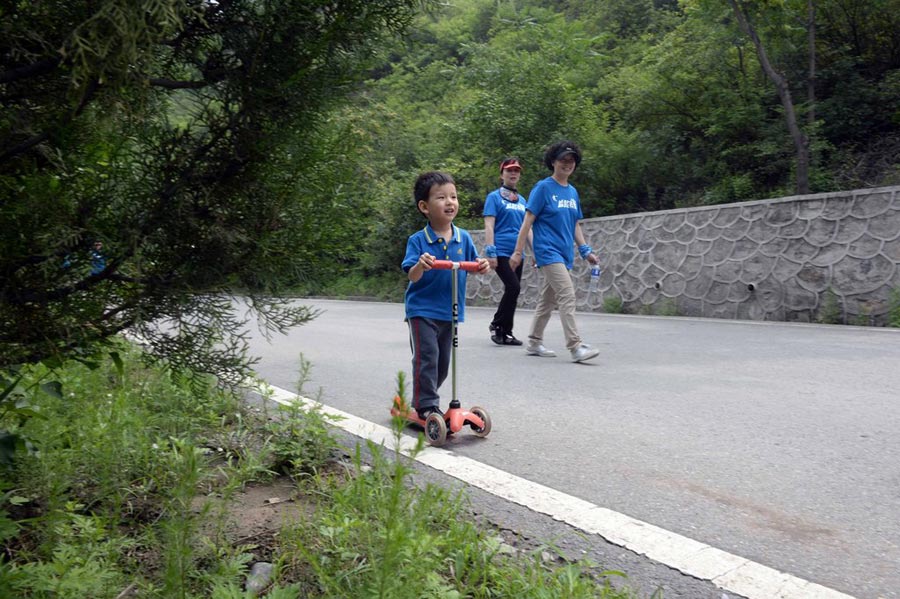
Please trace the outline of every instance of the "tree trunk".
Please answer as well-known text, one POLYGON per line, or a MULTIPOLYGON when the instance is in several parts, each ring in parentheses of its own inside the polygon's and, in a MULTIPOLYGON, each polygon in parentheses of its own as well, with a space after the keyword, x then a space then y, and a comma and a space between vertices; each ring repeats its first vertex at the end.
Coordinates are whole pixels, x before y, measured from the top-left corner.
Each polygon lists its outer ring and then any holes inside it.
POLYGON ((750 23, 739 0, 727 0, 732 8, 741 29, 752 41, 756 50, 761 65, 765 73, 775 86, 785 112, 786 123, 794 144, 796 152, 796 190, 798 194, 809 194, 809 145, 807 136, 798 125, 796 113, 786 78, 773 67, 757 33, 750 23))
POLYGON ((808 126, 813 126, 816 119, 816 95, 815 91, 816 85, 816 5, 815 0, 808 0, 807 4, 808 12, 807 25, 808 35, 809 71, 807 81, 807 99, 808 105, 807 120, 808 126))

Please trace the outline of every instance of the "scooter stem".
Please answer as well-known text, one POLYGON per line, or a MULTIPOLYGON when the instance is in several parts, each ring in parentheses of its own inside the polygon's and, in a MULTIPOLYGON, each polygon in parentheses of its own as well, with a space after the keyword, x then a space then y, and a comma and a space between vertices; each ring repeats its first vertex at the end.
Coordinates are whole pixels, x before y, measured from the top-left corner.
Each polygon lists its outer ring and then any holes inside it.
POLYGON ((458 346, 458 320, 459 314, 458 291, 458 270, 462 269, 468 272, 478 272, 480 266, 477 261, 465 261, 459 262, 447 260, 434 260, 432 264, 432 268, 437 269, 445 269, 452 270, 452 320, 451 375, 452 397, 450 404, 450 409, 457 409, 461 406, 457 398, 457 381, 456 358, 456 350, 458 346))
POLYGON ((458 341, 458 318, 459 314, 458 293, 458 271, 460 267, 460 262, 452 262, 452 322, 451 326, 452 334, 451 363, 451 382, 452 396, 449 409, 458 409, 460 404, 457 398, 457 379, 456 356, 458 341))

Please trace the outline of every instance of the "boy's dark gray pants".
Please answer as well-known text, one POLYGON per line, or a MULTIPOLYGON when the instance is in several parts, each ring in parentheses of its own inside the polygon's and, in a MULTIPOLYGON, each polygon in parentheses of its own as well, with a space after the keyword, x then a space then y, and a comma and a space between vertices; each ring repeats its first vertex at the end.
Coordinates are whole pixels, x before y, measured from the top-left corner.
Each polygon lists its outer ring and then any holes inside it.
POLYGON ((408 318, 410 337, 410 345, 412 352, 412 372, 413 390, 412 407, 417 411, 430 407, 440 407, 439 388, 448 375, 451 354, 452 334, 452 322, 418 317, 408 318))

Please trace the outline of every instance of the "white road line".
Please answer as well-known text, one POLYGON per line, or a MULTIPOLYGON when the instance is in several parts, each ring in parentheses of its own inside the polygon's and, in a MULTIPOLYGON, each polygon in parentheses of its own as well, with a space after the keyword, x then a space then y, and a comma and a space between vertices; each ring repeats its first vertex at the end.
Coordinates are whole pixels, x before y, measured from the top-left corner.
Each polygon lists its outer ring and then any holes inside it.
MULTIPOLYGON (((855 599, 848 595, 757 563, 680 535, 513 475, 490 466, 437 447, 426 447, 414 458, 420 462, 492 494, 551 517, 588 533, 600 535, 606 540, 697 578, 710 581, 719 588, 753 599, 855 599)), ((266 397, 286 406, 296 402, 319 407, 323 413, 336 417, 335 426, 349 433, 387 447, 395 448, 396 439, 392 430, 285 390, 262 383, 255 386, 266 397)), ((405 435, 400 438, 400 452, 409 456, 417 441, 405 435)))

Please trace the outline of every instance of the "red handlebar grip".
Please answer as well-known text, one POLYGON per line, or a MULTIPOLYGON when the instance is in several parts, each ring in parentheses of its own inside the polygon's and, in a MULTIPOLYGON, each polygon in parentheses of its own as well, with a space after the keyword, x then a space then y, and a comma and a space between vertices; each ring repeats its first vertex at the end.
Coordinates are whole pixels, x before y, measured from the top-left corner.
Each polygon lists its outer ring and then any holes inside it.
MULTIPOLYGON (((459 268, 468 272, 479 272, 479 263, 474 261, 459 261, 459 268)), ((435 260, 432 264, 432 269, 453 269, 453 261, 447 260, 435 260)))

